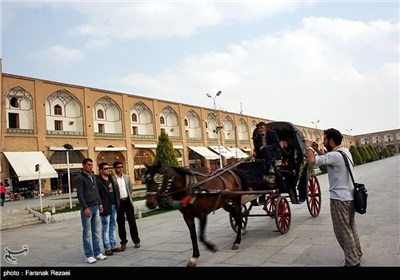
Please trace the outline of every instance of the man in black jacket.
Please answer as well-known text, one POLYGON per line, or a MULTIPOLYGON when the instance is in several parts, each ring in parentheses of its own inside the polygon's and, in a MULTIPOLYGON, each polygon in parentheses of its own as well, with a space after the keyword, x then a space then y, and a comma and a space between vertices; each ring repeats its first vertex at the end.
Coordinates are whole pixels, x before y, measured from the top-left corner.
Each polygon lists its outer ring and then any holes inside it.
POLYGON ((117 201, 115 187, 112 182, 110 175, 110 168, 106 162, 99 163, 99 174, 96 178, 97 180, 97 184, 100 197, 103 203, 103 211, 100 215, 102 227, 102 237, 105 255, 113 255, 113 252, 122 252, 121 248, 117 246, 116 236, 117 232, 117 201))
MULTIPOLYGON (((281 160, 281 154, 279 141, 279 137, 275 131, 270 129, 265 122, 259 122, 256 126, 256 128, 253 132, 253 141, 254 149, 253 154, 255 158, 263 160, 264 170, 265 174, 274 174, 273 161, 277 160, 281 160)), ((259 199, 259 203, 257 204, 256 200, 251 201, 253 206, 265 204, 265 195, 261 195, 259 199)))
POLYGON ((100 250, 99 234, 100 228, 100 218, 99 213, 103 212, 102 202, 98 192, 96 179, 92 172, 93 168, 93 160, 89 158, 85 158, 82 163, 82 171, 76 178, 77 195, 81 208, 81 212, 80 210, 83 232, 82 230, 83 250, 84 248, 85 262, 90 264, 94 263, 98 260, 103 260, 108 258, 102 254, 100 250))
POLYGON ((272 173, 274 172, 272 164, 273 160, 281 160, 281 154, 279 141, 279 137, 275 131, 270 129, 265 122, 259 122, 256 127, 256 130, 253 136, 254 152, 254 156, 256 159, 260 159, 264 160, 266 171, 272 173))

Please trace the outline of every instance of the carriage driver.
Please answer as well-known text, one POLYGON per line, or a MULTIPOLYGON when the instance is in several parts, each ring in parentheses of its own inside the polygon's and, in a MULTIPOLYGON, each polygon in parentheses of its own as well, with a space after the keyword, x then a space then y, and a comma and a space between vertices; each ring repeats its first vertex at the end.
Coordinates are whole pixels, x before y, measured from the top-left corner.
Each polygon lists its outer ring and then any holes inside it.
POLYGON ((274 130, 270 129, 265 122, 259 122, 256 126, 256 130, 254 131, 253 138, 254 150, 253 154, 256 159, 260 159, 264 160, 265 165, 267 173, 272 174, 274 173, 274 169, 272 163, 276 160, 281 160, 282 155, 281 154, 280 147, 279 138, 277 134, 274 130))

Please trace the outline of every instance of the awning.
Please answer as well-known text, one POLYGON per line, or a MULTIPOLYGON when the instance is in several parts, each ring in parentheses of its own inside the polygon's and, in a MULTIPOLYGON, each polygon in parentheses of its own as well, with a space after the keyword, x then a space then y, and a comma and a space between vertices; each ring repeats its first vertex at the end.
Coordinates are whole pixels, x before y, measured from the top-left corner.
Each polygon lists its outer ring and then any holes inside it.
MULTIPOLYGON (((49 149, 53 151, 66 151, 67 149, 62 146, 58 147, 59 146, 50 146, 49 149)), ((70 150, 88 150, 88 149, 87 145, 86 147, 74 147, 70 150)))
POLYGON ((249 157, 249 155, 245 153, 240 149, 236 147, 232 147, 234 148, 228 148, 235 156, 235 158, 245 158, 249 157))
POLYGON ((20 181, 35 180, 39 180, 39 171, 35 171, 37 165, 39 164, 40 178, 57 178, 58 176, 57 172, 54 169, 42 152, 3 152, 12 166, 18 177, 20 181))
POLYGON ((136 144, 131 144, 136 148, 157 148, 157 144, 138 144, 134 143, 136 144))
POLYGON ((213 152, 206 147, 202 146, 196 146, 198 147, 192 146, 188 146, 190 149, 199 154, 205 158, 214 160, 215 159, 219 159, 219 155, 213 152))
POLYGON ((125 151, 128 149, 125 147, 95 147, 95 151, 125 151))
POLYGON ((219 150, 220 151, 222 156, 229 159, 230 158, 236 158, 236 155, 223 146, 209 146, 209 148, 210 148, 214 151, 219 154, 219 150))

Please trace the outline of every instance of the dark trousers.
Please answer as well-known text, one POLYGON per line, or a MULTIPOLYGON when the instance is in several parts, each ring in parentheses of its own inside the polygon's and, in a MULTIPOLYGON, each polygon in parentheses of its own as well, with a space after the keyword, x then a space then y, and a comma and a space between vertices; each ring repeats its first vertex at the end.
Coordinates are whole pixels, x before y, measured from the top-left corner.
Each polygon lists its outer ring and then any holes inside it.
POLYGON ((5 193, 1 193, 1 206, 4 206, 5 198, 5 193))
POLYGON ((137 227, 136 220, 134 212, 134 208, 132 204, 130 203, 129 199, 128 199, 124 201, 120 201, 120 206, 117 213, 118 234, 121 241, 121 244, 125 244, 128 242, 127 237, 127 233, 125 227, 125 217, 128 222, 130 231, 131 238, 134 243, 140 243, 140 240, 137 227))

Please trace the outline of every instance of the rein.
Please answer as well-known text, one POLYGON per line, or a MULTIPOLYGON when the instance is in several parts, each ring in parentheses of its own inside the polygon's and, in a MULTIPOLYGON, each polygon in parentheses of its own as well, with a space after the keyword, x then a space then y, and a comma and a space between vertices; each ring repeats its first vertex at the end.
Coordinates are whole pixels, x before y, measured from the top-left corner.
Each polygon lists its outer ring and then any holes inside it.
MULTIPOLYGON (((224 173, 228 172, 233 175, 235 175, 233 171, 231 170, 234 168, 243 162, 244 162, 250 159, 252 157, 248 157, 246 158, 241 160, 233 164, 228 166, 227 168, 218 170, 213 173, 206 178, 206 179, 199 181, 196 183, 192 185, 187 186, 186 188, 190 188, 192 189, 202 185, 205 183, 217 178, 224 173)), ((238 180, 236 176, 233 176, 237 185, 240 185, 240 182, 238 180)), ((225 189, 226 189, 226 181, 224 181, 224 178, 220 178, 223 180, 225 189)), ((195 174, 197 173, 198 175, 201 173, 193 172, 191 172, 195 174)), ((216 192, 221 192, 219 191, 213 191, 216 192)), ((202 174, 203 176, 205 175, 203 174, 202 174)))
POLYGON ((220 176, 228 171, 231 174, 235 181, 236 185, 240 186, 240 182, 237 175, 231 170, 241 163, 252 159, 252 157, 247 157, 233 164, 228 166, 224 169, 217 170, 210 175, 198 172, 192 171, 190 175, 189 174, 185 175, 185 187, 181 189, 172 191, 171 190, 174 180, 174 176, 169 176, 168 173, 169 167, 165 170, 162 181, 155 182, 159 184, 158 190, 155 192, 147 192, 147 195, 158 195, 166 197, 182 192, 186 192, 190 191, 190 194, 198 194, 198 192, 193 190, 216 178, 218 178, 222 180, 225 190, 212 190, 204 189, 199 193, 217 194, 221 194, 225 192, 230 194, 230 191, 226 189, 227 184, 226 179, 220 176), (198 181, 195 175, 206 177, 204 180, 198 181), (160 192, 161 188, 165 183, 167 186, 163 192, 160 192), (167 180, 167 182, 164 181, 167 180))

